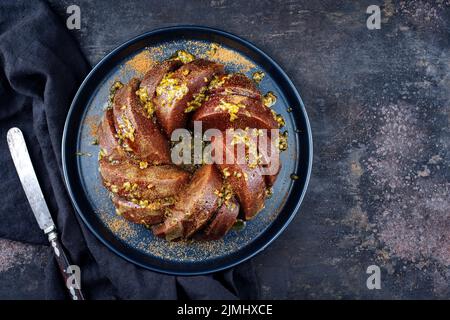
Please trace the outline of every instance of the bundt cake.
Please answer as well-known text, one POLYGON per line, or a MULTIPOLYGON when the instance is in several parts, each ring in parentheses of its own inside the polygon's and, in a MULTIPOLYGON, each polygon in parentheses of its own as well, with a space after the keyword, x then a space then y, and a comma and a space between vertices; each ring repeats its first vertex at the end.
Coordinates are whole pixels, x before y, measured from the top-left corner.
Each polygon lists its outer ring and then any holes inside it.
POLYGON ((262 210, 280 169, 279 152, 286 143, 278 132, 285 121, 271 109, 267 100, 273 100, 273 94, 263 96, 252 79, 240 73, 226 74, 222 64, 202 59, 196 59, 188 53, 180 51, 171 58, 152 67, 141 79, 133 78, 126 85, 116 81, 111 88, 110 101, 98 129, 99 155, 99 169, 103 184, 110 194, 117 213, 129 221, 150 227, 155 235, 170 240, 188 239, 211 240, 220 239, 234 226, 252 218, 262 210), (200 122, 203 134, 213 128, 221 134, 212 134, 209 143, 202 142, 202 152, 209 148, 210 159, 202 158, 200 163, 176 165, 172 154, 174 143, 170 140, 176 129, 192 130, 196 121, 200 122), (271 171, 263 170, 274 166, 271 171), (267 141, 264 145, 257 141, 267 141))

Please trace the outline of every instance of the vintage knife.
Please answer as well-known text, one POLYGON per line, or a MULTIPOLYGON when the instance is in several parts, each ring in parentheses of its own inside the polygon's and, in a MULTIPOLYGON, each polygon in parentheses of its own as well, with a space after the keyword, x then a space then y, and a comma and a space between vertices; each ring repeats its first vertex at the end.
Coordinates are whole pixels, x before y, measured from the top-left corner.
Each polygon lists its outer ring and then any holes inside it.
POLYGON ((56 227, 51 216, 40 187, 32 164, 24 138, 21 130, 17 128, 10 128, 7 134, 7 140, 11 155, 24 191, 37 221, 40 227, 48 237, 48 239, 54 251, 56 260, 67 287, 73 300, 84 300, 79 281, 76 276, 72 276, 73 267, 64 251, 61 243, 58 238, 56 227))

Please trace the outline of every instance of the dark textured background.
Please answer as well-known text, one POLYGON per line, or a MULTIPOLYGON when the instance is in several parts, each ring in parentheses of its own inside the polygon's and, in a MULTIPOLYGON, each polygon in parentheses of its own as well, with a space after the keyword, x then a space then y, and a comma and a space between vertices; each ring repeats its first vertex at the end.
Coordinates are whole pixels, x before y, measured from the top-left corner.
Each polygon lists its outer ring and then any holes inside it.
MULTIPOLYGON (((251 41, 275 58, 291 77, 302 94, 312 125, 315 153, 311 184, 300 213, 280 238, 255 259, 265 298, 450 298, 450 170, 448 157, 450 106, 450 1, 242 1, 125 1, 114 3, 110 1, 50 1, 51 5, 65 21, 67 5, 76 4, 81 8, 81 30, 72 31, 91 64, 95 64, 114 47, 143 32, 159 27, 181 24, 198 24, 224 29, 251 41), (366 26, 366 9, 372 3, 382 7, 382 30, 368 30, 366 26), (366 268, 373 264, 380 266, 382 273, 382 290, 366 289, 366 268), (271 283, 266 275, 275 273, 279 276, 271 283)), ((0 240, 0 298, 42 298, 43 267, 51 250, 47 248, 0 240)))

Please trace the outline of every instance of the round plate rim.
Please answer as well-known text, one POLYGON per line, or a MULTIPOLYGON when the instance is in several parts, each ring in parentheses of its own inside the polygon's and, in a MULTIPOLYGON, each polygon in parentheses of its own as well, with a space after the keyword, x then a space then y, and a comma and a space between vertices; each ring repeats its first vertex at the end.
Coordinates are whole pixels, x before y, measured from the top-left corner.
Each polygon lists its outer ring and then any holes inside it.
POLYGON ((72 204, 76 212, 86 226, 102 244, 117 255, 129 262, 149 270, 165 274, 183 276, 190 276, 203 275, 221 271, 231 268, 244 262, 250 259, 268 247, 288 226, 297 214, 305 196, 309 183, 312 170, 313 154, 313 143, 311 127, 307 113, 302 99, 297 89, 290 78, 277 62, 267 54, 252 43, 232 33, 215 28, 196 25, 180 25, 158 28, 141 34, 124 42, 115 48, 101 59, 92 69, 85 78, 79 87, 73 99, 67 115, 64 127, 62 139, 62 165, 65 185, 69 195, 72 204), (179 271, 167 270, 139 262, 117 249, 102 236, 91 224, 85 216, 78 204, 68 176, 67 159, 65 148, 67 140, 68 130, 69 124, 75 109, 77 102, 87 83, 96 73, 100 67, 122 50, 139 41, 157 34, 176 30, 187 31, 193 31, 210 32, 233 40, 251 49, 268 61, 279 73, 287 83, 294 94, 295 99, 298 101, 306 129, 308 144, 308 157, 307 172, 301 194, 288 218, 280 228, 260 247, 249 254, 241 257, 230 263, 217 267, 209 269, 197 271, 179 271))

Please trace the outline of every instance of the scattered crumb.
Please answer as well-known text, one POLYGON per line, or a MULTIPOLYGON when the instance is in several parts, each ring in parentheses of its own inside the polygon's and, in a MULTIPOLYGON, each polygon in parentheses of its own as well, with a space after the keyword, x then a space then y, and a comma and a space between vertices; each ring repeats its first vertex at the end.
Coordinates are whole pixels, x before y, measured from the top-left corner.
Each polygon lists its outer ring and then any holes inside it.
POLYGON ((240 54, 232 50, 225 48, 219 45, 208 57, 213 60, 220 62, 224 64, 233 64, 239 66, 240 72, 245 73, 256 67, 253 63, 246 58, 240 54))
POLYGON ((91 115, 86 117, 83 124, 89 127, 89 134, 92 138, 96 138, 97 136, 98 127, 101 119, 101 117, 97 115, 91 115))
POLYGON ((112 232, 122 240, 127 240, 137 236, 136 231, 132 228, 131 223, 127 221, 123 218, 117 215, 113 215, 103 212, 99 214, 100 218, 112 232))
POLYGON ((125 67, 132 70, 138 74, 138 75, 142 75, 150 69, 156 62, 152 57, 151 51, 147 50, 143 50, 128 61, 126 62, 125 67))
POLYGON ((80 151, 75 153, 77 154, 75 155, 79 156, 83 156, 92 157, 92 154, 88 152, 84 152, 80 151))

